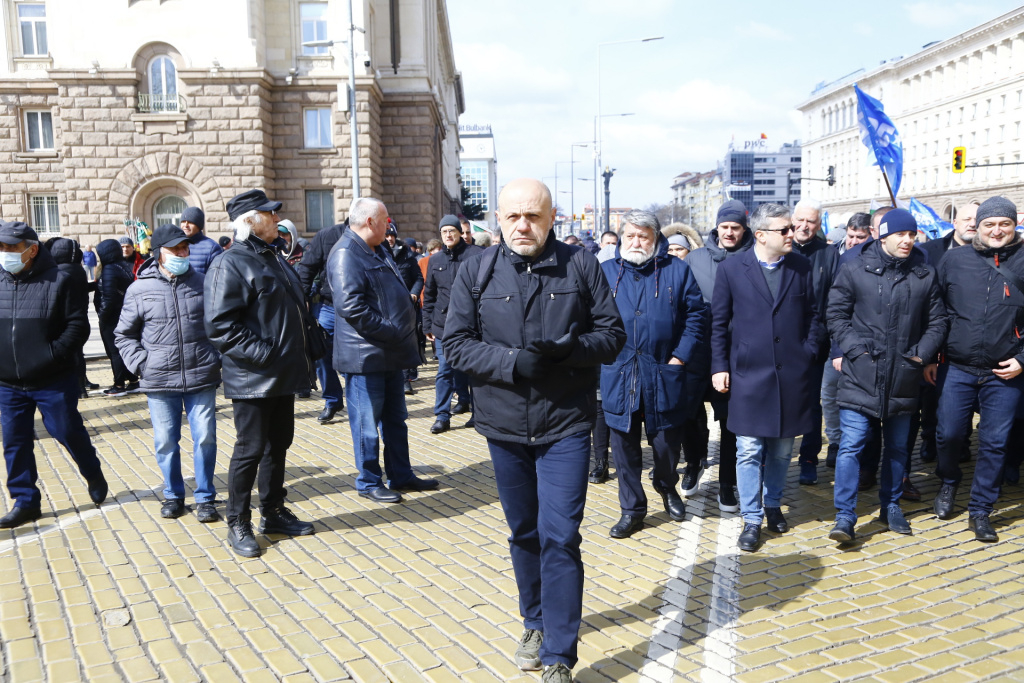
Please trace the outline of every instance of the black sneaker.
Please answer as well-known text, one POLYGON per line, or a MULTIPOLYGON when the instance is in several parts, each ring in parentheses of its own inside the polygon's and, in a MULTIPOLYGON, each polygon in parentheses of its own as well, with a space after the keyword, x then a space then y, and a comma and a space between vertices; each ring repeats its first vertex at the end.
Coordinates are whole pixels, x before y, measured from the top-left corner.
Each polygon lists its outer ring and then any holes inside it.
POLYGON ((175 519, 181 517, 186 513, 186 509, 183 500, 179 499, 166 499, 161 508, 161 517, 167 519, 175 519))
POLYGON ((835 443, 830 443, 828 446, 825 462, 826 468, 835 469, 839 447, 839 444, 835 443))
POLYGON ((259 557, 262 552, 260 547, 254 536, 252 524, 249 520, 237 520, 229 526, 228 537, 228 541, 235 553, 243 557, 250 558, 259 557))
POLYGON ((766 523, 766 527, 771 531, 777 533, 784 533, 789 530, 788 523, 784 517, 780 507, 765 507, 766 523))
POLYGON ((130 382, 126 387, 126 393, 135 393, 140 391, 140 384, 137 380, 136 382, 130 382))
POLYGON ((274 533, 292 536, 310 535, 314 533, 314 525, 309 522, 300 521, 289 509, 282 505, 276 509, 264 511, 259 528, 259 533, 270 534, 274 533))
POLYGON ((206 503, 199 503, 196 508, 196 516, 198 521, 202 523, 210 523, 218 521, 220 517, 213 502, 208 502, 206 503))
POLYGON ((87 481, 88 492, 92 501, 98 506, 104 502, 108 493, 108 485, 104 477, 101 473, 97 478, 87 481))
POLYGON ((694 466, 687 464, 685 468, 681 484, 682 495, 686 497, 690 497, 696 494, 699 488, 699 484, 703 469, 702 467, 694 466))
POLYGON ((724 512, 734 513, 739 511, 739 506, 733 485, 720 484, 719 494, 718 498, 719 502, 719 509, 724 512))
POLYGON ((104 396, 112 397, 116 397, 126 395, 128 392, 125 386, 112 385, 112 386, 102 392, 104 396))

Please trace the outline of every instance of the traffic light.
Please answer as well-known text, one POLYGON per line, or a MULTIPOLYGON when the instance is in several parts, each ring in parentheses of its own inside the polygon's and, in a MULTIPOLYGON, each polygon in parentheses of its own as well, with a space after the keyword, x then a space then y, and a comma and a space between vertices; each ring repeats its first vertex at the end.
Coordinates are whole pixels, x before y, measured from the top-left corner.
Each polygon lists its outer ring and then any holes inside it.
POLYGON ((963 173, 966 168, 966 148, 962 146, 954 147, 952 162, 952 173, 963 173))
POLYGON ((829 186, 834 186, 836 180, 835 177, 835 166, 828 166, 828 172, 826 180, 829 186))

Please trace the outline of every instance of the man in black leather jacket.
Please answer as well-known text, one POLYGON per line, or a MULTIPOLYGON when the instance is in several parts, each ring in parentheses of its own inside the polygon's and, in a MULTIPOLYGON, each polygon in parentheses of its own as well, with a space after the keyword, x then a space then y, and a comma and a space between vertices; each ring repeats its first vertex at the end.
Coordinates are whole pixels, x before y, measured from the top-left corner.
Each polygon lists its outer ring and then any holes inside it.
POLYGON ((251 491, 259 472, 259 490, 262 519, 259 532, 292 535, 313 534, 313 524, 299 521, 284 505, 285 456, 294 436, 294 394, 310 389, 313 370, 305 336, 305 306, 298 277, 270 243, 277 238, 280 202, 271 202, 261 190, 251 190, 235 197, 226 204, 237 237, 233 246, 211 264, 204 283, 205 312, 203 321, 211 342, 222 355, 223 395, 232 400, 237 441, 229 464, 227 518, 229 529, 228 539, 236 553, 244 557, 258 557, 262 551, 252 532, 250 505, 251 491))
POLYGON ((349 397, 348 412, 357 467, 356 487, 360 496, 379 502, 401 502, 401 490, 422 491, 437 489, 437 480, 416 478, 410 465, 403 370, 415 367, 420 360, 415 331, 416 315, 409 291, 384 240, 388 224, 387 208, 377 199, 359 198, 352 202, 349 213, 349 227, 332 249, 327 262, 327 277, 331 287, 336 318, 333 366, 344 374, 349 397), (384 441, 384 466, 390 488, 384 485, 378 454, 380 440, 384 441))

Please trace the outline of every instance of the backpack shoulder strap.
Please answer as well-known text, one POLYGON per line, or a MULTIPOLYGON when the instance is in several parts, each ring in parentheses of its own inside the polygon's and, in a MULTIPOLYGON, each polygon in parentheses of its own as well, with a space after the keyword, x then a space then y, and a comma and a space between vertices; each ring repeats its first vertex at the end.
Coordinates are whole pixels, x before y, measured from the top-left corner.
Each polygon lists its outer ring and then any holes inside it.
POLYGON ((493 272, 498 256, 498 245, 494 245, 484 250, 478 265, 477 275, 473 286, 471 292, 474 301, 479 301, 481 295, 493 272))

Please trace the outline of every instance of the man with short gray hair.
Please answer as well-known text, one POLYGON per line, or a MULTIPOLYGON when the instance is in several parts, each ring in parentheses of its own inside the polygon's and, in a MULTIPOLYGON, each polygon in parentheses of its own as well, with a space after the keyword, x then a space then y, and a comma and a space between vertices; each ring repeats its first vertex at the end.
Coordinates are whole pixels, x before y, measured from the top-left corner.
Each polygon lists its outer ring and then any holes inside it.
POLYGON ((810 261, 793 251, 793 226, 788 208, 775 204, 762 204, 750 219, 755 242, 753 248, 721 263, 717 271, 712 304, 711 353, 712 384, 717 392, 731 394, 727 428, 737 436, 737 482, 744 527, 738 542, 740 550, 755 551, 759 545, 762 519, 766 517, 768 529, 781 534, 789 528, 780 508, 795 437, 808 433, 814 425, 814 404, 819 400, 820 380, 815 384, 813 370, 826 339, 815 303, 810 261))
POLYGON ((643 527, 648 505, 641 481, 643 468, 641 427, 653 445, 654 465, 653 487, 662 497, 666 513, 675 521, 685 520, 685 505, 676 487, 679 480, 677 471, 684 424, 703 397, 704 375, 707 371, 704 349, 706 330, 706 307, 693 274, 683 261, 669 254, 669 240, 661 233, 659 221, 653 213, 634 209, 623 218, 622 239, 615 259, 603 262, 602 269, 612 288, 614 300, 626 325, 626 342, 614 362, 601 369, 601 393, 605 420, 611 431, 611 448, 618 476, 621 517, 609 532, 613 538, 627 538, 643 527))

